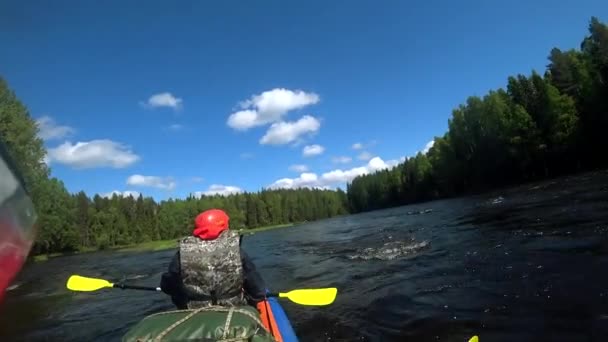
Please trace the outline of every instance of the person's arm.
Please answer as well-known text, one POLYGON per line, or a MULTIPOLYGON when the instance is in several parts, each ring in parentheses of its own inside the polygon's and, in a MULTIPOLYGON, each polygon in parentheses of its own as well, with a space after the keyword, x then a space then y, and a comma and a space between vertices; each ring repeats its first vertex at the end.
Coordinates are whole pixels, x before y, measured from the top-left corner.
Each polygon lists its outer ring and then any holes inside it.
POLYGON ((187 299, 185 295, 182 290, 181 268, 180 261, 180 255, 178 250, 174 256, 169 266, 168 271, 162 274, 160 287, 163 292, 171 296, 173 302, 177 308, 182 309, 187 308, 187 299))
POLYGON ((180 279, 180 269, 179 250, 174 256, 171 261, 169 265, 168 271, 162 274, 160 286, 162 291, 168 295, 172 295, 178 291, 178 283, 180 279))
POLYGON ((266 295, 266 285, 263 279, 256 269, 255 266, 244 250, 241 249, 241 258, 243 266, 244 282, 243 287, 247 296, 256 303, 265 299, 266 295))

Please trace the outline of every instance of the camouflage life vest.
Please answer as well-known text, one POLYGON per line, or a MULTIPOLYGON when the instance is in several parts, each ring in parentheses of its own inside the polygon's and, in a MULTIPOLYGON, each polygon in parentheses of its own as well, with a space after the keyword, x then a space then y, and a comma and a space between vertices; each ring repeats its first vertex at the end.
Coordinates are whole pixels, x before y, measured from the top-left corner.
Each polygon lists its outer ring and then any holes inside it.
POLYGON ((243 280, 243 268, 241 258, 238 232, 227 230, 222 233, 214 240, 203 240, 197 237, 191 236, 184 238, 180 243, 180 256, 182 280, 184 285, 184 289, 189 300, 188 305, 189 309, 213 305, 228 306, 243 305, 247 303, 242 292, 243 280))

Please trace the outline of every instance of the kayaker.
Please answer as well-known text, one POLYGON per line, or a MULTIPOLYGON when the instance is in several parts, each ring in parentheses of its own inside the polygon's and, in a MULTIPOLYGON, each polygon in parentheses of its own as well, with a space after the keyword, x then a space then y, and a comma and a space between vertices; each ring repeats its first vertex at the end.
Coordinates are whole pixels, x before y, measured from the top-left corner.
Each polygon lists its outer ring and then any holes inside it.
POLYGON ((179 248, 169 266, 168 272, 164 273, 161 278, 161 290, 171 296, 173 302, 178 309, 193 308, 212 305, 231 306, 248 304, 253 305, 265 298, 266 287, 262 278, 257 272, 253 263, 241 247, 239 234, 229 229, 229 217, 222 209, 210 209, 199 214, 195 220, 195 228, 192 235, 184 238, 180 241, 179 248))
POLYGON ((24 188, 23 181, 3 143, 0 143, 0 303, 4 299, 5 292, 21 269, 29 253, 35 237, 35 223, 37 218, 32 201, 24 188))

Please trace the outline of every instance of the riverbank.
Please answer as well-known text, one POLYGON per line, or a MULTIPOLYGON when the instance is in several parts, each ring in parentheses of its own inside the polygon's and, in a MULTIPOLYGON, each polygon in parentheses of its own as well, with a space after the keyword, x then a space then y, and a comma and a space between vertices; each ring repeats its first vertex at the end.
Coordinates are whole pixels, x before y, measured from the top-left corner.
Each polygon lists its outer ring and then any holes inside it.
MULTIPOLYGON (((177 248, 179 239, 168 239, 170 240, 149 241, 136 244, 120 246, 114 246, 108 249, 109 250, 119 252, 145 252, 156 251, 177 248)), ((67 253, 56 253, 36 255, 32 257, 34 262, 41 262, 46 261, 50 258, 78 254, 88 253, 100 251, 96 249, 88 248, 77 252, 67 253)), ((297 223, 287 223, 289 224, 284 224, 260 227, 251 229, 246 229, 236 230, 243 235, 249 235, 264 231, 283 228, 293 227, 297 223)))

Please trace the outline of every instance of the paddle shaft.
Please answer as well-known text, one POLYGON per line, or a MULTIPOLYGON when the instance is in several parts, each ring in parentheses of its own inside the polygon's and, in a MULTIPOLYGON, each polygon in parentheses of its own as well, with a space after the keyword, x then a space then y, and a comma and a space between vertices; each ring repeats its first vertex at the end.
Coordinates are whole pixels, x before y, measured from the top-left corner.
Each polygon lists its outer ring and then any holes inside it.
MULTIPOLYGON (((113 287, 123 289, 145 290, 150 291, 161 291, 161 287, 153 287, 137 286, 133 285, 117 284, 113 284, 113 287)), ((270 297, 277 297, 280 295, 277 293, 269 293, 265 296, 270 297)))
POLYGON ((161 291, 161 288, 159 287, 153 287, 137 286, 133 285, 117 284, 113 284, 113 287, 123 289, 145 290, 150 291, 161 291))
MULTIPOLYGON (((161 287, 153 287, 137 286, 133 285, 117 284, 113 284, 113 287, 123 289, 145 290, 150 291, 161 291, 161 287)), ((269 293, 265 296, 270 297, 279 297, 279 293, 269 293)))

